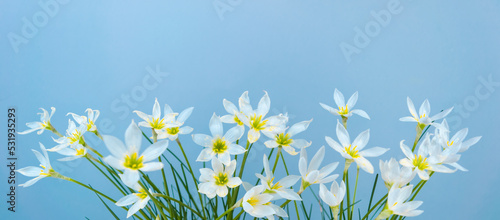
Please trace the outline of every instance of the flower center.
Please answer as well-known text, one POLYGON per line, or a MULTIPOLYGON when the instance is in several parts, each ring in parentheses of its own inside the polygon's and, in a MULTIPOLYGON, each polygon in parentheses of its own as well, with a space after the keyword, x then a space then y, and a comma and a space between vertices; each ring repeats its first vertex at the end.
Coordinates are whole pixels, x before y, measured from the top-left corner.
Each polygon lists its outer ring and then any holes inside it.
POLYGON ((243 122, 236 116, 238 115, 234 115, 234 120, 238 125, 242 126, 243 124, 243 122))
POLYGON ((151 127, 154 129, 161 129, 165 126, 164 119, 157 118, 153 118, 152 121, 149 122, 151 127))
POLYGON ((348 114, 349 110, 348 112, 348 105, 347 105, 344 107, 339 106, 339 111, 337 112, 341 115, 343 115, 348 114))
POLYGON ((83 148, 79 148, 81 149, 76 149, 76 156, 81 156, 85 154, 85 149, 83 148))
POLYGON ((215 184, 219 186, 224 186, 229 182, 228 177, 226 173, 220 173, 216 176, 215 177, 215 184))
POLYGON ((168 134, 173 135, 177 134, 179 131, 179 127, 171 127, 173 128, 168 128, 166 129, 168 134))
POLYGON ((138 156, 137 152, 136 152, 131 155, 126 155, 124 165, 123 163, 124 167, 134 170, 137 170, 143 167, 143 156, 139 157, 138 156))
POLYGON ((354 146, 353 149, 351 145, 348 146, 350 147, 345 147, 345 149, 346 153, 352 157, 352 158, 356 158, 360 157, 359 152, 360 151, 356 150, 357 146, 354 146))
POLYGON ((148 196, 146 191, 143 189, 141 189, 137 192, 139 193, 133 193, 140 198, 142 200, 146 198, 148 196))
POLYGON ((216 154, 224 153, 228 148, 228 147, 225 140, 221 139, 222 138, 218 138, 214 141, 213 142, 213 152, 218 153, 216 154))
POLYGON ((91 126, 94 126, 94 122, 93 121, 89 119, 89 122, 87 124, 87 130, 89 130, 93 127, 91 126))
POLYGON ((276 142, 280 145, 283 146, 287 146, 291 144, 293 140, 291 138, 290 140, 290 135, 288 134, 284 135, 284 133, 282 133, 278 135, 277 136, 276 142))
POLYGON ((71 144, 72 144, 80 140, 81 136, 81 133, 77 130, 74 131, 74 132, 69 135, 68 139, 69 139, 71 144))
POLYGON ((268 186, 269 185, 271 190, 277 190, 281 188, 283 187, 279 184, 279 182, 275 183, 277 184, 273 184, 274 178, 276 177, 274 177, 268 182, 268 186))
POLYGON ((252 206, 254 206, 258 204, 259 202, 258 198, 252 197, 248 200, 246 201, 252 206))
POLYGON ((447 141, 447 146, 452 146, 454 143, 454 141, 449 142, 451 141, 447 141))
POLYGON ((425 118, 426 116, 426 114, 424 114, 419 117, 421 118, 425 118))
POLYGON ((262 120, 262 115, 256 116, 258 115, 254 114, 255 115, 250 118, 250 124, 253 129, 258 130, 263 130, 268 120, 262 120))
POLYGON ((413 165, 420 170, 424 170, 429 168, 429 165, 427 161, 426 162, 427 158, 425 158, 420 155, 417 156, 415 153, 415 159, 413 161, 413 165))

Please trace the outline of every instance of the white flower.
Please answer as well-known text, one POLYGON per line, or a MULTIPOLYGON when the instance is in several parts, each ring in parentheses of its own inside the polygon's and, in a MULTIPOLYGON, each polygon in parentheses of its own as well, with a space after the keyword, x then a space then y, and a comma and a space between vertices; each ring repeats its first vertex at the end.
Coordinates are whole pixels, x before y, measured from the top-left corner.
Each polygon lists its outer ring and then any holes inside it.
MULTIPOLYGON (((140 187, 138 183, 136 183, 131 186, 128 186, 138 192, 134 193, 133 193, 123 197, 118 201, 115 204, 118 206, 127 206, 133 204, 129 209, 127 213, 127 218, 128 218, 133 215, 139 210, 144 208, 148 203, 150 199, 149 195, 147 193, 144 189, 140 187)), ((152 194, 152 192, 150 188, 148 193, 152 194)))
POLYGON ((379 165, 380 169, 382 178, 384 181, 387 188, 389 189, 394 185, 396 185, 396 187, 402 187, 406 185, 414 178, 416 174, 411 168, 407 167, 401 167, 396 159, 392 158, 388 161, 382 161, 381 159, 379 165))
POLYGON ((434 121, 441 119, 445 117, 452 111, 453 107, 445 110, 431 117, 430 115, 430 111, 431 109, 429 101, 427 99, 421 104, 418 115, 412 101, 408 96, 407 99, 407 104, 410 112, 412 116, 409 116, 400 118, 400 121, 407 122, 417 122, 420 129, 424 129, 423 128, 428 125, 439 126, 441 125, 438 123, 434 123, 434 121))
POLYGON ((311 161, 308 167, 307 162, 308 164, 307 153, 304 147, 301 151, 299 162, 299 171, 302 177, 302 183, 301 190, 303 190, 310 185, 315 184, 325 183, 333 181, 338 177, 338 173, 330 176, 327 176, 334 171, 338 167, 338 162, 331 163, 320 169, 319 167, 324 158, 325 154, 325 149, 323 145, 314 156, 311 161))
POLYGON ((365 157, 377 157, 383 154, 389 150, 388 148, 374 147, 366 150, 360 151, 365 147, 369 140, 369 129, 359 134, 356 138, 351 144, 349 135, 347 131, 341 123, 337 121, 336 133, 339 140, 340 144, 329 137, 324 137, 329 146, 338 152, 348 161, 355 161, 357 165, 367 172, 369 173, 373 173, 374 169, 372 165, 365 157))
POLYGON ((356 114, 367 119, 371 119, 370 118, 366 112, 362 110, 356 109, 352 109, 355 105, 357 102, 358 96, 358 92, 355 92, 349 99, 346 105, 345 100, 345 99, 343 95, 339 90, 335 89, 334 94, 334 100, 337 106, 338 106, 338 110, 329 106, 325 104, 321 103, 320 104, 324 109, 328 111, 332 114, 344 117, 350 117, 353 115, 351 114, 356 114))
POLYGON ((269 167, 269 162, 266 155, 264 153, 263 160, 263 164, 266 177, 258 173, 254 174, 261 180, 261 184, 266 187, 265 193, 269 193, 273 195, 278 198, 284 198, 290 200, 302 200, 300 196, 292 189, 289 188, 294 185, 301 178, 300 176, 292 175, 283 178, 275 183, 273 183, 275 177, 269 167))
POLYGON ((133 120, 132 122, 125 132, 125 145, 122 141, 115 137, 107 135, 103 135, 103 140, 106 146, 112 155, 105 157, 104 161, 116 169, 120 170, 124 170, 122 177, 123 182, 128 185, 133 185, 140 179, 139 170, 145 172, 158 170, 162 169, 164 165, 160 162, 148 162, 158 158, 168 147, 168 141, 166 140, 157 142, 145 149, 141 155, 138 154, 141 146, 142 138, 142 133, 133 120))
POLYGON ((324 202, 330 206, 328 207, 335 207, 339 206, 341 202, 342 202, 346 192, 346 186, 344 182, 345 181, 342 181, 340 187, 336 181, 333 181, 330 191, 328 191, 328 190, 324 184, 320 184, 319 196, 323 201, 324 202))
POLYGON ((60 161, 69 161, 77 159, 83 157, 87 155, 87 148, 86 148, 82 145, 78 143, 76 144, 69 146, 71 147, 60 149, 62 150, 57 151, 57 153, 67 156, 69 156, 64 158, 58 159, 60 161))
POLYGON ((22 168, 16 171, 24 175, 30 177, 36 177, 32 179, 23 184, 18 185, 24 187, 28 187, 32 185, 41 179, 52 176, 55 172, 52 168, 50 164, 50 161, 46 150, 43 144, 40 143, 40 147, 42 151, 42 153, 39 152, 35 150, 32 150, 39 161, 40 163, 40 167, 29 166, 29 167, 22 168))
POLYGON ((20 134, 25 134, 30 133, 34 131, 39 130, 37 133, 38 135, 42 134, 44 130, 52 130, 53 128, 50 122, 51 117, 52 117, 55 112, 56 109, 53 107, 51 107, 51 112, 49 116, 49 114, 45 109, 41 108, 40 108, 42 111, 42 113, 36 113, 40 115, 41 115, 40 122, 30 122, 26 124, 30 129, 27 130, 22 132, 17 132, 20 134))
POLYGON ((198 156, 197 161, 209 161, 213 159, 213 158, 217 158, 223 163, 227 166, 231 163, 231 159, 230 155, 235 155, 244 153, 246 150, 242 147, 234 143, 242 134, 243 130, 242 126, 236 126, 230 129, 223 136, 223 126, 221 121, 219 117, 214 114, 210 120, 209 126, 212 136, 207 135, 203 134, 195 134, 192 136, 195 143, 204 147, 205 147, 198 156))
MULTIPOLYGON (((153 107, 152 114, 153 115, 148 115, 142 112, 137 110, 133 111, 135 113, 141 118, 145 120, 138 123, 139 126, 144 127, 151 128, 155 130, 156 132, 160 132, 161 129, 181 126, 177 123, 171 123, 169 122, 174 122, 174 119, 177 114, 178 113, 169 113, 171 114, 164 113, 164 117, 162 119, 161 116, 161 111, 160 106, 157 100, 158 99, 155 99, 155 103, 153 107)), ((164 112, 168 112, 166 104, 164 112)))
POLYGON ((276 214, 275 207, 271 206, 272 202, 273 196, 269 194, 263 193, 266 189, 265 186, 260 185, 254 187, 247 191, 242 200, 241 205, 246 212, 252 216, 257 218, 261 218, 269 216, 276 214))
POLYGON ((440 127, 436 129, 436 137, 440 139, 439 140, 440 144, 445 148, 453 147, 455 146, 459 146, 459 148, 458 152, 463 152, 467 150, 473 145, 477 143, 482 137, 478 136, 465 140, 468 133, 468 128, 461 129, 461 130, 457 132, 450 139, 449 131, 449 127, 447 122, 444 118, 442 123, 440 127))
POLYGON ((456 172, 443 165, 439 164, 439 160, 435 158, 432 158, 432 155, 429 155, 429 152, 433 152, 440 147, 432 143, 428 134, 423 141, 420 145, 418 150, 418 154, 414 154, 409 147, 404 144, 404 140, 400 142, 401 149, 407 158, 402 159, 399 161, 401 165, 411 168, 416 171, 419 176, 422 180, 428 180, 429 178, 428 170, 436 172, 449 173, 456 172))
POLYGON ((257 110, 253 110, 250 104, 250 101, 248 97, 248 92, 244 92, 242 96, 239 100, 240 108, 242 113, 237 113, 238 118, 247 126, 250 128, 248 135, 248 141, 251 143, 255 143, 260 137, 260 132, 267 133, 266 137, 267 136, 275 134, 276 131, 288 121, 288 117, 283 115, 273 116, 266 118, 267 113, 269 112, 270 106, 270 99, 267 93, 263 96, 259 102, 257 110))
POLYGON ((97 128, 95 124, 95 122, 99 116, 100 112, 97 110, 93 110, 89 108, 87 108, 85 112, 89 113, 88 114, 88 116, 81 116, 70 112, 66 115, 72 115, 73 119, 80 125, 85 125, 87 130, 93 132, 97 130, 97 128))
POLYGON ((410 217, 418 216, 424 212, 421 210, 416 209, 424 203, 421 201, 411 201, 405 202, 410 196, 412 192, 413 185, 406 186, 402 188, 398 188, 395 184, 390 190, 388 194, 388 197, 386 205, 380 215, 375 220, 385 219, 394 214, 395 215, 410 217))
POLYGON ((68 147, 69 146, 77 144, 82 144, 84 143, 83 138, 84 133, 87 131, 87 126, 83 124, 81 124, 77 127, 74 122, 70 119, 69 118, 68 124, 68 128, 66 131, 66 136, 61 137, 57 139, 52 139, 57 143, 59 144, 54 147, 47 150, 50 151, 60 151, 60 150, 68 147))
MULTIPOLYGON (((174 124, 179 126, 174 127, 170 127, 161 129, 158 133, 158 139, 163 139, 167 138, 173 141, 177 139, 179 134, 188 134, 192 132, 194 128, 187 126, 181 127, 191 114, 194 108, 195 107, 191 107, 184 110, 178 115, 177 119, 175 119, 175 115, 171 120, 172 121, 167 121, 168 124, 174 124)), ((178 114, 173 112, 169 105, 165 105, 165 110, 164 114, 168 115, 171 114, 178 114)))
POLYGON ((312 120, 308 121, 305 121, 294 124, 286 133, 286 128, 281 131, 277 134, 269 133, 263 133, 267 136, 272 139, 264 143, 266 147, 270 148, 274 148, 280 146, 282 146, 284 150, 288 153, 292 155, 296 155, 299 153, 294 150, 296 149, 301 149, 310 146, 313 142, 308 142, 303 139, 292 139, 293 136, 301 132, 305 131, 308 127, 312 120))
POLYGON ((207 195, 208 198, 214 198, 216 194, 220 197, 225 197, 228 192, 228 187, 233 188, 239 186, 242 182, 239 177, 233 177, 236 167, 236 160, 231 161, 228 166, 224 167, 222 163, 215 157, 212 161, 212 166, 213 170, 208 168, 204 168, 200 169, 201 176, 200 177, 199 192, 207 195))
POLYGON ((225 99, 223 99, 223 103, 225 110, 230 114, 222 116, 221 117, 221 121, 224 123, 236 124, 240 126, 244 127, 244 123, 238 118, 238 113, 243 114, 243 112, 241 109, 247 107, 241 104, 245 103, 249 103, 248 98, 247 92, 244 92, 240 98, 240 100, 243 99, 243 101, 239 101, 240 109, 240 110, 231 102, 225 99))

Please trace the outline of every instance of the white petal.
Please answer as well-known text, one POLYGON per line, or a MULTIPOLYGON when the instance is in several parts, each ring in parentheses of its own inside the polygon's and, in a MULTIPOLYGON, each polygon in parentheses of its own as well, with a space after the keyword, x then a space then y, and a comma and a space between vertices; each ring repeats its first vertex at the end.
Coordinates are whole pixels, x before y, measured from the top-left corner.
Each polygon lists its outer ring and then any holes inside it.
POLYGON ((225 109, 228 113, 233 115, 237 112, 239 112, 236 106, 231 102, 225 99, 223 99, 223 105, 225 109))
POLYGON ((179 130, 179 134, 188 134, 192 132, 193 130, 193 128, 188 126, 184 126, 186 127, 181 127, 179 130))
POLYGON ((234 178, 229 178, 227 185, 229 188, 233 188, 238 186, 242 184, 242 182, 240 178, 238 177, 232 177, 234 178))
POLYGON ((136 170, 125 169, 124 174, 120 176, 122 181, 128 186, 132 186, 136 184, 137 184, 138 180, 139 182, 140 177, 138 171, 136 170))
POLYGON ((241 126, 236 126, 228 130, 224 136, 224 139, 230 143, 232 143, 239 139, 242 135, 244 131, 244 128, 241 126))
POLYGON ((412 101, 408 96, 407 99, 407 105, 409 110, 411 114, 414 118, 419 118, 419 116, 416 111, 416 110, 412 101))
POLYGON ((275 148, 279 146, 278 142, 277 144, 275 140, 269 140, 265 142, 264 145, 268 148, 275 148))
POLYGON ((403 117, 399 119, 400 121, 405 122, 418 122, 415 118, 410 116, 405 116, 407 117, 403 117))
POLYGON ((20 186, 25 187, 28 187, 34 184, 40 180, 46 177, 47 176, 39 176, 37 177, 32 179, 28 181, 23 184, 18 185, 20 186))
POLYGON ((228 150, 229 154, 234 155, 241 154, 245 152, 246 150, 242 146, 234 144, 230 144, 228 148, 228 150))
POLYGON ((207 135, 203 134, 194 134, 193 136, 192 134, 193 141, 197 144, 204 147, 210 147, 212 143, 213 138, 207 135))
POLYGON ((214 113, 211 119, 210 120, 209 124, 209 128, 213 137, 222 137, 223 135, 223 126, 221 121, 219 117, 214 113))
POLYGON ((141 131, 135 123, 133 120, 132 122, 127 129, 125 133, 125 144, 129 151, 135 149, 137 153, 141 147, 142 137, 143 136, 141 131))
POLYGON ((34 177, 39 176, 42 170, 42 168, 40 167, 29 166, 29 167, 22 168, 15 171, 21 173, 23 175, 30 177, 34 177))
POLYGON ((289 129, 287 133, 291 136, 293 136, 297 134, 306 130, 311 122, 312 122, 312 119, 308 121, 303 121, 295 124, 289 129))
POLYGON ((414 155, 410 148, 404 144, 404 140, 403 139, 400 143, 400 147, 402 151, 408 159, 412 160, 414 159, 414 155))
POLYGON ((140 198, 136 195, 135 194, 131 194, 126 196, 125 196, 120 199, 120 200, 115 203, 115 205, 120 206, 127 206, 136 202, 139 201, 140 198))
POLYGON ((332 114, 336 115, 340 115, 338 112, 338 110, 327 105, 322 103, 319 104, 324 108, 324 109, 328 111, 332 114))
POLYGON ((258 115, 262 115, 263 117, 269 112, 270 106, 270 99, 267 92, 265 92, 265 94, 261 99, 258 104, 258 106, 256 114, 258 115))
POLYGON ((209 161, 213 158, 214 158, 214 153, 213 155, 211 149, 206 148, 208 149, 203 149, 200 153, 196 160, 196 161, 200 162, 204 162, 209 161))
POLYGON ((123 162, 112 156, 108 156, 104 158, 103 157, 104 162, 116 169, 121 170, 125 169, 124 165, 123 167, 123 162))
POLYGON ((308 147, 313 143, 311 142, 309 142, 303 139, 294 139, 290 145, 290 146, 294 147, 298 149, 300 149, 308 147))
POLYGON ((219 197, 225 197, 227 195, 228 191, 227 187, 225 186, 218 186, 216 192, 219 197))
POLYGON ((337 120, 337 124, 336 133, 338 138, 340 142, 343 147, 347 147, 347 146, 351 145, 350 140, 350 139, 349 135, 347 131, 342 124, 338 121, 337 120))
POLYGON ((250 129, 248 133, 248 141, 251 143, 255 143, 260 137, 260 132, 254 129, 250 129))
POLYGON ((369 132, 370 130, 368 129, 359 134, 352 143, 352 145, 357 147, 357 150, 361 150, 365 147, 369 140, 370 136, 369 132))
POLYGON ((126 153, 127 151, 122 141, 121 141, 117 138, 113 136, 106 135, 102 135, 105 145, 111 153, 112 154, 116 157, 118 158, 122 158, 126 153))
POLYGON ((342 107, 346 106, 345 105, 345 99, 343 95, 339 90, 335 89, 334 94, 334 99, 337 105, 337 106, 342 107))
POLYGON ((160 162, 148 162, 150 163, 145 163, 143 167, 139 169, 142 171, 146 172, 159 170, 163 168, 164 166, 164 164, 160 162))
POLYGON ((167 149, 168 145, 168 140, 164 140, 155 143, 150 146, 143 152, 141 156, 143 156, 143 161, 147 162, 155 159, 162 155, 165 150, 167 149))
POLYGON ((419 115, 422 116, 423 116, 425 113, 426 117, 430 117, 430 104, 428 100, 426 98, 422 104, 419 110, 419 115))
POLYGON ((310 172, 314 170, 318 170, 320 165, 324 158, 325 154, 325 149, 323 145, 314 156, 311 160, 310 165, 309 163, 308 171, 306 172, 310 172))
POLYGON ((161 117, 161 109, 159 103, 157 99, 155 99, 155 101, 152 112, 152 117, 158 119, 161 117))
POLYGON ((389 150, 389 148, 374 147, 360 152, 360 154, 364 157, 377 157, 383 154, 389 150))
POLYGON ((218 158, 223 164, 227 166, 231 163, 231 159, 230 154, 227 150, 226 152, 219 154, 218 153, 218 158))
POLYGON ((361 157, 354 158, 355 161, 358 166, 367 172, 371 174, 373 174, 374 170, 373 165, 365 158, 361 156, 361 157))
POLYGON ((362 117, 370 120, 370 118, 368 114, 364 111, 359 109, 354 109, 349 112, 355 114, 356 114, 362 117))
POLYGON ((186 109, 180 113, 177 119, 178 122, 184 123, 190 116, 191 115, 194 108, 195 107, 191 107, 186 109))

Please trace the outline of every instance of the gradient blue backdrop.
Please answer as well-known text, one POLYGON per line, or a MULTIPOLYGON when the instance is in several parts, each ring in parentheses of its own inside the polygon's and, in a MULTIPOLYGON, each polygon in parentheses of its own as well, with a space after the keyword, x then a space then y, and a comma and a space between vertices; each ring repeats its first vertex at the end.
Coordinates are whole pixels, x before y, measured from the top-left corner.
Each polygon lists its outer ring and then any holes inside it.
MULTIPOLYGON (((410 144, 414 137, 415 124, 398 122, 400 117, 409 115, 405 98, 410 95, 418 107, 425 98, 429 99, 434 113, 452 106, 458 110, 451 114, 453 133, 464 126, 470 129, 469 137, 482 135, 483 139, 462 156, 460 163, 470 171, 434 175, 418 197, 425 202, 421 207, 426 212, 415 219, 495 219, 500 202, 499 123, 499 86, 485 87, 483 81, 491 77, 494 82, 500 82, 500 2, 492 0, 478 1, 400 1, 395 14, 376 31, 365 45, 347 60, 339 46, 344 42, 353 46, 357 29, 377 21, 370 13, 396 7, 387 1, 341 1, 329 0, 301 1, 231 1, 233 6, 226 1, 149 1, 142 3, 127 1, 61 1, 52 16, 43 17, 43 8, 36 2, 4 1, 0 3, 0 27, 1 121, 6 123, 7 107, 16 106, 19 127, 24 130, 24 123, 38 120, 38 107, 58 108, 52 123, 62 132, 67 126, 66 112, 82 113, 87 107, 101 110, 100 121, 110 123, 103 132, 121 137, 131 120, 139 118, 130 112, 137 109, 149 113, 156 96, 161 103, 168 103, 177 111, 194 105, 195 110, 187 124, 195 129, 194 133, 208 133, 208 121, 213 113, 225 114, 222 104, 223 97, 235 102, 241 93, 248 90, 253 104, 257 103, 265 90, 269 92, 272 102, 271 113, 289 112, 292 123, 314 118, 313 124, 300 136, 313 141, 309 154, 325 144, 324 136, 334 136, 336 118, 321 108, 319 102, 333 105, 333 92, 336 87, 347 96, 359 90, 358 107, 368 112, 373 120, 354 117, 349 120, 349 130, 353 136, 366 129, 371 128, 370 146, 380 146, 392 149, 380 158, 403 157, 398 143, 405 138, 410 144), (34 16, 38 23, 37 32, 23 36, 24 18, 32 22, 34 16), (147 72, 148 67, 169 74, 156 81, 147 72), (13 34, 27 38, 17 46, 11 43, 13 34), (139 95, 133 103, 127 104, 121 99, 132 94, 139 95), (213 3, 224 9, 220 17, 213 3), (144 87, 143 80, 156 84, 144 87)), ((112 219, 95 195, 74 184, 53 179, 44 179, 31 187, 17 190, 16 213, 8 212, 4 195, 1 199, 1 219, 112 219)), ((119 194, 84 160, 69 163, 55 162, 60 155, 51 153, 53 163, 63 174, 90 184, 119 198, 119 194)), ((30 149, 38 149, 38 141, 51 148, 54 144, 48 132, 40 136, 34 133, 18 138, 18 168, 39 164, 30 149)), ((2 143, 0 193, 7 194, 6 146, 2 143)), ((358 198, 367 198, 374 176, 362 173, 358 198)), ((181 140, 190 151, 189 158, 194 162, 201 148, 193 143, 189 136, 182 136, 181 140)), ((260 166, 264 148, 260 144, 249 159, 260 166)), ((341 161, 340 155, 327 146, 326 162, 341 161)), ((293 173, 298 174, 297 157, 288 157, 293 173)), ((6 124, 0 126, 1 142, 6 144, 6 124)), ((253 181, 256 169, 248 169, 244 179, 253 181)), ((96 149, 106 152, 102 143, 95 142, 96 149)), ((29 179, 18 174, 17 182, 22 183, 29 179)), ((371 160, 378 172, 378 158, 371 160)), ((172 143, 170 148, 177 153, 177 146, 172 143)), ((378 197, 386 190, 380 187, 378 197)), ((278 177, 284 172, 280 167, 278 177)))

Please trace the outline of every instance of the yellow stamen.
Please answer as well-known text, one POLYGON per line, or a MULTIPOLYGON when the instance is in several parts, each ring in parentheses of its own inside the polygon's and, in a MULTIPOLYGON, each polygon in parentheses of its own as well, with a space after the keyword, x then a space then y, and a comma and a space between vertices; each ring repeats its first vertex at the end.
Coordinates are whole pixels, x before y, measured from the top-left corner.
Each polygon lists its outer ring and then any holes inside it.
POLYGON ((345 115, 348 114, 349 110, 348 109, 348 105, 347 105, 344 107, 339 106, 339 111, 337 112, 341 115, 345 115))
POLYGON ((173 128, 168 128, 166 129, 168 134, 173 135, 177 134, 179 131, 179 127, 171 127, 173 128))
POLYGON ((356 158, 360 157, 359 152, 360 151, 356 150, 357 146, 355 146, 351 149, 352 146, 350 144, 347 148, 346 146, 345 149, 346 153, 352 157, 352 158, 356 158))
POLYGON ((425 170, 430 168, 428 163, 427 160, 426 162, 427 158, 425 158, 420 155, 417 156, 415 153, 415 157, 413 161, 413 165, 420 170, 425 170))
POLYGON ((276 141, 279 145, 283 146, 287 146, 291 144, 293 141, 294 140, 290 139, 290 135, 288 134, 284 135, 284 133, 280 133, 282 134, 277 135, 276 141))
POLYGON ((262 120, 262 115, 257 116, 255 113, 250 119, 250 124, 252 128, 259 131, 264 129, 266 124, 268 120, 262 120))
POLYGON ((229 180, 227 174, 223 173, 219 173, 218 176, 213 177, 215 178, 215 184, 219 186, 225 186, 228 182, 229 180))
POLYGON ((135 170, 137 170, 143 167, 143 156, 140 157, 139 158, 137 153, 133 153, 132 155, 126 155, 125 161, 123 165, 124 165, 124 167, 135 170))
POLYGON ((165 126, 164 119, 157 118, 153 118, 152 121, 149 121, 150 126, 154 129, 161 129, 165 126))
POLYGON ((214 140, 212 144, 213 148, 212 148, 214 152, 218 154, 223 153, 228 149, 228 146, 225 140, 220 138, 216 138, 218 139, 214 140))

